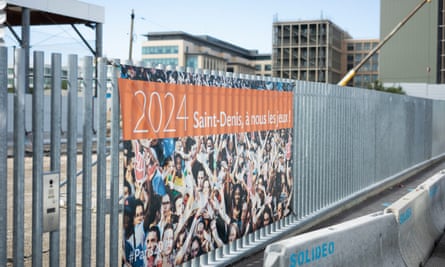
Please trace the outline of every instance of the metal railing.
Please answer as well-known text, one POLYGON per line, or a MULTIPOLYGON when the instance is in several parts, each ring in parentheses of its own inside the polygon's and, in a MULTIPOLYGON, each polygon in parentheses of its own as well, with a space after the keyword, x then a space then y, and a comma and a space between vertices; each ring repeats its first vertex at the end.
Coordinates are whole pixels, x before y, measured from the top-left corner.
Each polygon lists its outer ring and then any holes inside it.
MULTIPOLYGON (((120 121, 117 83, 119 62, 111 66, 111 77, 106 73, 110 63, 101 57, 96 63, 92 57, 84 57, 79 71, 79 58, 75 55, 68 56, 68 96, 62 96, 61 83, 62 77, 61 54, 51 54, 52 86, 50 99, 44 95, 44 53, 34 52, 32 109, 27 105, 24 84, 24 55, 21 49, 16 50, 14 71, 15 77, 13 101, 8 101, 7 84, 8 49, 0 46, 0 266, 50 265, 83 266, 118 266, 122 255, 119 207, 119 189, 123 176, 119 166, 120 121), (66 178, 66 209, 61 212, 59 230, 44 234, 42 228, 42 176, 48 173, 59 173, 62 178, 66 178), (32 117, 32 144, 32 164, 26 154, 25 121, 31 109, 32 117), (44 154, 45 122, 50 117, 50 150, 49 160, 44 154), (61 127, 66 120, 66 153, 61 153, 61 127), (107 116, 107 91, 111 83, 111 116, 107 116), (13 157, 8 157, 8 147, 13 142, 13 157), (11 134, 7 123, 14 125, 11 134), (111 156, 107 160, 108 143, 111 156), (82 99, 79 93, 80 82, 82 89, 82 99), (32 211, 32 218, 26 213, 32 211), (97 77, 93 74, 96 66, 97 77), (32 171, 27 168, 31 163, 32 171), (12 239, 12 246, 7 245, 12 239)), ((293 166, 293 214, 285 218, 186 264, 224 265, 263 247, 269 242, 308 223, 327 210, 337 207, 357 197, 443 156, 445 152, 445 125, 443 121, 445 102, 377 92, 364 89, 340 87, 322 83, 295 81, 294 95, 293 166)))

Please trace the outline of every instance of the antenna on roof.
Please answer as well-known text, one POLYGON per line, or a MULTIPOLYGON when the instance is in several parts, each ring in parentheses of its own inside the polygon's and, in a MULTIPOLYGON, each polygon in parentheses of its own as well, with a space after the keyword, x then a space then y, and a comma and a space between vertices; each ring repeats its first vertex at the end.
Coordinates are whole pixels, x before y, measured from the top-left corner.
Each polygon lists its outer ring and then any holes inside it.
POLYGON ((132 59, 132 55, 133 41, 133 34, 134 18, 134 9, 132 9, 131 17, 131 21, 130 36, 129 54, 129 60, 131 63, 132 59))
POLYGON ((277 22, 278 20, 278 13, 275 13, 273 16, 273 22, 277 22))

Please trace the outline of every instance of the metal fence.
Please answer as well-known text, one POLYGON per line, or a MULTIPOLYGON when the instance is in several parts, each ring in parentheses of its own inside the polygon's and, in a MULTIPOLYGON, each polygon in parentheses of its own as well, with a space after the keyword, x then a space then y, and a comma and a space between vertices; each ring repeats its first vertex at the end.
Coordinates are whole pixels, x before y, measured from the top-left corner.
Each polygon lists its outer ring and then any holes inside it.
MULTIPOLYGON (((117 266, 121 264, 121 242, 119 205, 120 182, 122 178, 120 167, 120 125, 117 80, 119 69, 118 61, 111 66, 106 59, 80 58, 75 55, 68 56, 68 77, 62 77, 62 59, 60 54, 51 54, 51 85, 50 96, 46 96, 44 90, 44 53, 35 51, 33 61, 33 92, 30 105, 24 86, 24 55, 21 49, 16 49, 14 72, 14 95, 7 94, 7 76, 8 57, 6 48, 0 47, 0 266, 117 266), (43 223, 45 190, 42 177, 55 174, 59 179, 61 202, 57 229, 46 232, 43 223), (30 111, 32 115, 31 130, 26 128, 26 116, 30 111), (111 87, 111 113, 108 115, 107 94, 111 87), (62 93, 61 82, 65 78, 68 82, 68 91, 62 93)), ((445 125, 443 121, 445 102, 377 92, 368 90, 316 83, 296 81, 294 92, 293 167, 293 214, 285 219, 192 261, 187 265, 225 265, 262 248, 268 243, 302 226, 323 213, 399 178, 402 174, 443 157, 445 152, 445 125)))
MULTIPOLYGON (((33 65, 33 91, 31 104, 25 92, 24 81, 29 77, 24 77, 24 55, 22 49, 17 49, 15 55, 13 100, 7 93, 7 49, 1 47, 0 95, 1 139, 0 147, 1 165, 1 221, 0 266, 92 266, 118 266, 119 244, 119 233, 112 229, 119 229, 119 119, 118 98, 113 99, 115 108, 109 117, 106 97, 108 84, 117 84, 117 72, 112 72, 111 77, 107 77, 108 63, 105 59, 99 59, 95 63, 92 57, 85 57, 80 60, 77 55, 69 55, 68 60, 68 77, 62 77, 62 58, 60 54, 51 54, 51 86, 50 95, 44 95, 44 52, 34 52, 33 65), (49 211, 44 209, 46 186, 44 177, 55 174, 60 189, 60 213, 57 217, 58 228, 47 232, 42 224, 49 211), (69 89, 65 92, 61 91, 62 80, 67 80, 69 89), (27 116, 32 118, 32 128, 25 128, 27 116), (13 132, 8 131, 12 124, 13 132)), ((117 96, 117 86, 113 86, 113 93, 117 96)))

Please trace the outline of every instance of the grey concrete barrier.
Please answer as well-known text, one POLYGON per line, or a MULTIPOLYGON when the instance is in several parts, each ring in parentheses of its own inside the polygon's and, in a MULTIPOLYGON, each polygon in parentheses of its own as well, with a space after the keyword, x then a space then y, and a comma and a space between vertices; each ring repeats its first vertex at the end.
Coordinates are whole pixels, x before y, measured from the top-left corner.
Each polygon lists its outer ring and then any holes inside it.
POLYGON ((445 170, 442 170, 434 175, 430 178, 418 186, 418 188, 426 190, 428 192, 429 200, 429 207, 428 211, 434 227, 436 234, 440 236, 445 230, 445 170))
POLYGON ((430 208, 429 203, 430 203, 428 193, 426 190, 418 188, 403 196, 384 210, 385 214, 390 213, 394 214, 399 225, 399 245, 402 256, 407 266, 423 266, 427 260, 434 247, 435 240, 438 238, 435 233, 428 209, 430 208))
POLYGON ((398 246, 399 242, 398 238, 399 226, 393 214, 384 214, 382 211, 357 218, 343 223, 300 235, 284 240, 273 243, 266 247, 264 255, 264 266, 288 266, 292 267, 303 266, 406 266, 401 254, 398 246))

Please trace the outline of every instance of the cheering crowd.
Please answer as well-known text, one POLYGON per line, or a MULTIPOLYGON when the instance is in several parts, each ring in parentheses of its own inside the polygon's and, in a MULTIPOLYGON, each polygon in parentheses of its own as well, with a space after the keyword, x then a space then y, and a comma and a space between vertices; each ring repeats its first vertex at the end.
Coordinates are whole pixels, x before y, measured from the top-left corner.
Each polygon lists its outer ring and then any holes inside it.
POLYGON ((273 131, 218 135, 202 137, 188 137, 172 139, 149 139, 125 141, 126 158, 125 162, 124 203, 124 256, 123 263, 129 266, 174 266, 182 263, 252 232, 282 218, 290 213, 290 203, 292 198, 291 151, 292 134, 290 128, 273 131))
MULTIPOLYGON (((124 141, 124 185, 123 252, 122 266, 175 266, 222 246, 283 218, 291 212, 290 205, 292 200, 293 184, 291 169, 292 163, 292 129, 281 129, 268 131, 189 137, 124 141)), ((294 84, 261 80, 257 81, 232 77, 221 77, 213 74, 189 73, 123 65, 121 69, 123 78, 159 82, 235 88, 249 88, 263 90, 291 91, 294 84)))
POLYGON ((292 91, 295 85, 293 82, 283 82, 280 80, 272 81, 272 79, 264 80, 266 79, 252 79, 244 77, 242 78, 232 75, 233 76, 218 76, 211 72, 196 72, 194 73, 152 68, 137 67, 128 65, 122 65, 121 68, 122 78, 136 80, 180 84, 186 84, 208 86, 232 88, 245 88, 261 90, 292 91))

